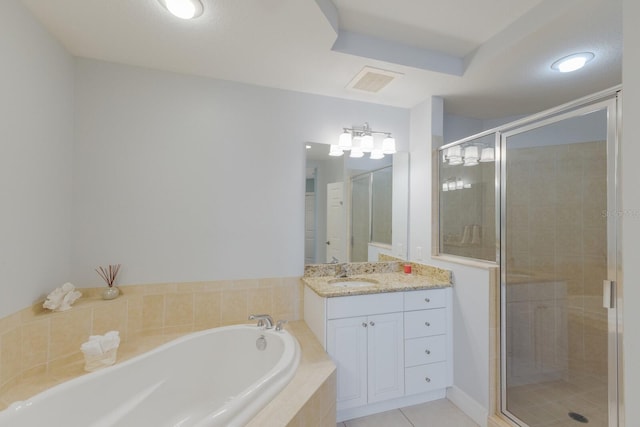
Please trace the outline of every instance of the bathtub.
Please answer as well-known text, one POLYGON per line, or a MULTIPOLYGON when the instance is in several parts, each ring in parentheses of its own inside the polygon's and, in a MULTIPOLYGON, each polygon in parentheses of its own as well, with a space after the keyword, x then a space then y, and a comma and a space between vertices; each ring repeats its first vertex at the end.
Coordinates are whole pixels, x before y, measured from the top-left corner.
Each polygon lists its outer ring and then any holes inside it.
POLYGON ((116 426, 122 427, 197 426, 243 426, 285 386, 295 374, 300 358, 300 348, 295 338, 286 331, 264 330, 254 325, 237 325, 212 329, 187 335, 126 361, 98 371, 84 375, 49 389, 27 400, 14 403, 0 413, 0 426, 21 427, 45 426, 86 427, 99 427, 116 426))

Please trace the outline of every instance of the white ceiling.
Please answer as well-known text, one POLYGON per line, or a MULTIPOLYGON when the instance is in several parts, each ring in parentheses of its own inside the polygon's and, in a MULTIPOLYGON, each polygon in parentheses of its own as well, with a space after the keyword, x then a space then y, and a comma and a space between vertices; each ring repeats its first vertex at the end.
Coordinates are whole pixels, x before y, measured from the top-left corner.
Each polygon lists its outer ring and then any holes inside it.
POLYGON ((447 112, 477 118, 496 118, 539 111, 621 83, 622 37, 622 0, 332 0, 203 0, 205 13, 195 20, 185 21, 174 18, 160 6, 158 0, 21 0, 35 16, 73 55, 164 70, 409 108, 431 96, 443 96, 447 112), (345 87, 364 66, 371 66, 403 74, 376 94, 361 93, 345 87), (593 51, 597 56, 587 67, 575 73, 563 74, 552 71, 549 65, 558 58, 576 51, 593 51))

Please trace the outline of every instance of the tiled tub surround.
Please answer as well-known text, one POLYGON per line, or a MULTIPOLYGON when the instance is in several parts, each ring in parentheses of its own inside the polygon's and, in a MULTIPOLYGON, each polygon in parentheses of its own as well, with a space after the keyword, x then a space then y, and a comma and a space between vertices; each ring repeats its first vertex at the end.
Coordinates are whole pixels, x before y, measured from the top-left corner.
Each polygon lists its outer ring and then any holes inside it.
POLYGON ((333 297, 414 290, 439 288, 451 286, 451 272, 446 270, 422 264, 392 261, 390 262, 309 265, 305 266, 305 275, 302 280, 310 288, 321 297, 333 297), (373 280, 371 286, 365 286, 354 288, 348 288, 336 286, 332 283, 343 270, 347 277, 341 279, 366 280, 373 280), (410 263, 412 270, 411 274, 404 273, 402 267, 410 263))
POLYGON ((61 312, 49 312, 39 303, 0 320, 0 410, 13 401, 24 398, 83 373, 84 360, 79 346, 91 335, 103 334, 110 330, 119 330, 122 339, 117 360, 124 360, 189 332, 231 324, 246 323, 249 313, 270 313, 276 319, 300 320, 302 316, 302 285, 297 277, 293 278, 124 286, 119 286, 122 295, 114 300, 104 302, 99 295, 104 288, 79 289, 84 294, 69 311, 61 312))

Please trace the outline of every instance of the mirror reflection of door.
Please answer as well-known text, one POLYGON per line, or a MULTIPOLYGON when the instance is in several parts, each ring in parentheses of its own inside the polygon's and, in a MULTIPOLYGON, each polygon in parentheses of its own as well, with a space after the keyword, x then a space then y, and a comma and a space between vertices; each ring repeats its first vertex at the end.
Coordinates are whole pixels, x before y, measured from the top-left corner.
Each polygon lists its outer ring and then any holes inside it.
POLYGON ((342 262, 346 262, 346 246, 344 237, 345 235, 345 215, 343 195, 344 193, 344 182, 327 183, 327 241, 326 262, 331 262, 335 260, 342 262))

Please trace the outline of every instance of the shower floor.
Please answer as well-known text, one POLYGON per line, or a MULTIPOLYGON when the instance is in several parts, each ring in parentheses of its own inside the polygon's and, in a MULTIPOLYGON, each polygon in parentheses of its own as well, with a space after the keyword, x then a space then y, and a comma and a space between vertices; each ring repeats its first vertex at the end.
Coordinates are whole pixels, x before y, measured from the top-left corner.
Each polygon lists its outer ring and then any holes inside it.
POLYGON ((596 427, 608 427, 608 390, 606 377, 584 374, 570 380, 560 380, 542 383, 522 385, 508 388, 507 410, 529 425, 529 427, 577 427, 581 426, 596 427), (588 423, 580 422, 569 417, 570 412, 580 414, 588 419, 588 423))

